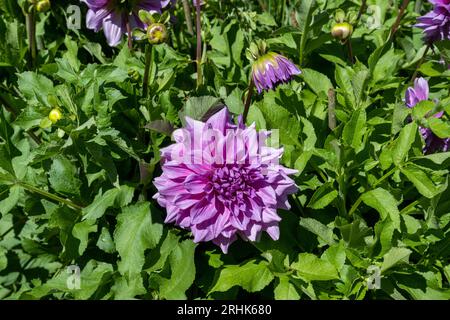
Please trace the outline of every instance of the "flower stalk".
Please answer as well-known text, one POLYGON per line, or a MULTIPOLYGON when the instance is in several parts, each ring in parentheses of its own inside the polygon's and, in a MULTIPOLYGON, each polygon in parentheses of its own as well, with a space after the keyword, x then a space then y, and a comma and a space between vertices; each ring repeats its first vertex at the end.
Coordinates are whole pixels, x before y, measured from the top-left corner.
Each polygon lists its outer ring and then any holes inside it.
POLYGON ((31 68, 35 68, 36 66, 36 57, 37 53, 36 48, 36 24, 34 8, 33 7, 26 15, 26 26, 28 39, 28 43, 30 56, 30 60, 31 68))
POLYGON ((196 9, 196 22, 197 44, 196 53, 197 73, 197 89, 203 84, 202 63, 202 47, 201 26, 201 1, 196 1, 195 5, 196 9))

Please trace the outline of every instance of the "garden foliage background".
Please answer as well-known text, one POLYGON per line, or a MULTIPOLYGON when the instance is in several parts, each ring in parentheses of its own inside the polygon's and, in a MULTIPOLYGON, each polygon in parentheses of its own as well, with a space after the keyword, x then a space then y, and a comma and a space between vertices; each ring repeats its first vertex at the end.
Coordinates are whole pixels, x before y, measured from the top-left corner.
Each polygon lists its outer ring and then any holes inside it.
MULTIPOLYGON (((370 0, 351 38, 356 63, 350 64, 346 47, 330 35, 335 9, 358 13, 362 1, 336 0, 270 1, 209 0, 202 9, 203 63, 204 85, 196 88, 195 37, 187 32, 181 0, 172 12, 176 18, 167 43, 156 47, 150 78, 150 99, 141 99, 145 45, 135 43, 131 53, 124 39, 118 48, 108 47, 102 32, 95 33, 85 27, 86 6, 76 1, 52 1, 51 11, 37 15, 37 68, 30 65, 24 15, 16 0, 0 0, 0 272, 0 299, 227 299, 246 298, 281 299, 450 299, 450 190, 448 183, 450 152, 423 155, 418 124, 427 125, 425 107, 409 109, 404 104, 404 93, 425 50, 422 30, 414 27, 417 17, 432 8, 428 2, 410 1, 395 36, 388 37, 398 16, 401 1, 370 0), (300 172, 294 178, 300 190, 289 199, 293 209, 280 212, 281 240, 273 241, 265 233, 257 244, 237 239, 226 254, 211 243, 194 243, 188 231, 163 223, 166 213, 154 200, 153 178, 161 174, 159 149, 170 144, 171 129, 182 126, 185 115, 201 120, 219 102, 226 104, 233 115, 242 114, 251 66, 244 53, 254 39, 265 39, 272 50, 287 56, 301 68, 303 74, 271 91, 255 96, 246 123, 255 122, 258 129, 280 129, 280 141, 285 150, 281 163, 300 172), (72 3, 82 8, 82 29, 67 29, 67 8, 72 3), (81 268, 80 289, 68 286, 68 265, 81 268), (368 290, 367 281, 375 265, 381 273, 381 289, 368 290), (57 105, 64 117, 56 123, 48 122, 48 113, 57 105), (327 115, 335 100, 336 129, 327 115)), ((442 137, 450 137, 449 65, 450 61, 450 41, 441 41, 426 55, 418 74, 429 79, 431 98, 439 100, 447 115, 431 124, 442 137)))

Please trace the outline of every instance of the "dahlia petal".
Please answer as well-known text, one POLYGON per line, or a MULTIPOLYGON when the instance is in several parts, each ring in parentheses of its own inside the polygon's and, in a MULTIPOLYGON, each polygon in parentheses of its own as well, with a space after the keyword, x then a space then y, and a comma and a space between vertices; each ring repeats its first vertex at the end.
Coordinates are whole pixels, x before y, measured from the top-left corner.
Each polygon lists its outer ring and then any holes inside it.
POLYGON ((117 46, 120 43, 122 36, 125 32, 125 28, 123 24, 124 22, 121 15, 114 12, 110 12, 112 13, 103 19, 103 25, 104 33, 106 37, 108 44, 113 47, 117 46))

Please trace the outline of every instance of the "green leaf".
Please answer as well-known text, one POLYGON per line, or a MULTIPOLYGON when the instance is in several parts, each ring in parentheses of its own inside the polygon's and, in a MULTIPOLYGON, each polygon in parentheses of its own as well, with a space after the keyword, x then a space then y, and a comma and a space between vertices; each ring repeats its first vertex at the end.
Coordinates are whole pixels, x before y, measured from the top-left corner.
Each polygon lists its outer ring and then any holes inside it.
POLYGON ((329 245, 331 245, 335 243, 333 230, 327 226, 316 220, 312 218, 301 218, 300 223, 301 226, 311 232, 318 236, 323 242, 329 245))
POLYGON ((288 277, 286 276, 281 276, 278 281, 278 285, 275 287, 274 294, 276 300, 298 300, 300 299, 300 295, 297 291, 296 287, 290 282, 288 277))
POLYGON ((39 105, 44 106, 51 107, 47 100, 48 95, 54 93, 54 90, 52 81, 42 75, 32 72, 26 72, 18 75, 18 82, 19 88, 22 93, 29 102, 34 105, 39 105))
POLYGON ((23 190, 20 186, 14 185, 10 188, 8 197, 0 201, 0 211, 1 215, 4 215, 8 213, 16 206, 20 199, 23 190))
POLYGON ((327 100, 328 92, 333 86, 329 78, 325 75, 312 69, 304 68, 306 69, 302 69, 302 76, 304 80, 310 88, 317 96, 327 100))
POLYGON ((361 196, 362 201, 367 205, 373 208, 379 212, 382 220, 385 220, 389 217, 394 224, 396 229, 400 230, 400 213, 397 206, 397 202, 390 192, 382 188, 377 188, 377 189, 369 191, 365 193, 361 196))
POLYGON ((352 115, 349 122, 348 121, 344 127, 343 134, 342 133, 344 143, 349 146, 353 147, 355 149, 359 149, 362 144, 362 139, 366 130, 366 113, 364 109, 358 108, 352 115))
POLYGON ((384 255, 381 270, 382 273, 393 267, 398 264, 403 263, 409 263, 409 256, 412 252, 412 251, 406 248, 402 248, 396 247, 390 250, 384 255))
POLYGON ((440 119, 433 117, 428 119, 428 123, 431 129, 435 135, 442 139, 449 138, 450 138, 450 124, 448 121, 444 121, 440 119))
POLYGON ((413 144, 417 134, 418 128, 416 123, 412 122, 404 127, 401 131, 398 139, 397 139, 394 147, 392 153, 393 162, 398 166, 402 164, 407 156, 413 144))
POLYGON ((103 227, 100 235, 97 242, 97 247, 104 251, 108 253, 113 253, 115 250, 115 245, 110 233, 107 228, 103 227))
POLYGON ((131 201, 133 197, 134 193, 134 188, 130 187, 126 185, 123 185, 118 188, 111 189, 107 191, 103 194, 99 193, 91 204, 83 209, 83 219, 94 220, 99 218, 104 215, 106 210, 111 207, 122 207, 128 205, 131 201))
POLYGON ((401 172, 407 177, 409 181, 411 181, 419 192, 421 194, 427 198, 431 199, 443 191, 440 187, 436 186, 433 181, 428 177, 430 176, 418 167, 414 165, 410 165, 404 168, 401 168, 401 172))
POLYGON ((114 294, 114 298, 117 300, 121 300, 134 299, 136 296, 141 295, 146 293, 146 290, 143 285, 143 280, 141 274, 134 274, 130 277, 116 277, 114 285, 111 290, 114 294))
POLYGON ((171 275, 169 279, 157 277, 156 280, 160 287, 160 291, 159 292, 162 297, 169 300, 175 300, 186 299, 186 295, 185 293, 191 286, 195 278, 195 270, 194 255, 196 246, 197 245, 190 240, 186 240, 175 247, 169 257, 169 262, 171 270, 171 275))
POLYGON ((308 207, 312 208, 313 209, 322 209, 326 207, 334 201, 338 195, 338 191, 334 188, 331 182, 328 182, 319 187, 313 195, 308 205, 308 207))
POLYGON ((7 255, 6 257, 7 252, 6 248, 0 246, 0 272, 6 269, 7 267, 8 262, 7 255))
POLYGON ((162 235, 162 225, 153 223, 149 202, 142 202, 137 204, 123 208, 122 212, 117 217, 117 225, 114 234, 114 240, 116 247, 121 259, 118 263, 119 271, 122 275, 137 273, 141 272, 144 262, 144 253, 146 249, 151 249, 157 246, 162 235))
POLYGON ((301 32, 302 36, 300 42, 299 48, 300 56, 299 62, 301 67, 304 62, 304 53, 309 36, 313 14, 316 8, 316 0, 304 0, 299 3, 300 6, 297 11, 298 14, 296 18, 298 23, 301 27, 301 32))
POLYGON ((210 291, 210 293, 218 291, 223 292, 227 291, 235 286, 239 286, 249 292, 256 292, 265 288, 275 278, 268 267, 268 263, 264 261, 259 262, 252 260, 244 264, 240 265, 231 265, 227 266, 220 271, 216 282, 210 291))
POLYGON ((78 252, 80 256, 83 254, 87 247, 89 238, 89 234, 93 232, 97 232, 97 225, 95 224, 96 220, 85 220, 83 221, 78 223, 74 225, 72 232, 72 235, 76 238, 80 240, 80 244, 79 247, 78 252))
POLYGON ((80 191, 81 181, 77 176, 78 174, 76 166, 69 160, 65 157, 60 155, 56 157, 53 161, 52 165, 49 172, 49 181, 53 189, 58 192, 71 195, 79 195, 80 191))
POLYGON ((313 254, 307 253, 299 254, 298 262, 292 263, 291 268, 293 269, 303 278, 308 281, 324 281, 338 279, 339 277, 336 269, 333 264, 326 260, 319 258, 313 254))
POLYGON ((339 243, 331 246, 322 254, 321 259, 325 260, 329 262, 340 272, 344 266, 346 259, 345 247, 342 241, 339 243))
POLYGON ((184 124, 186 116, 196 120, 201 120, 209 110, 215 106, 219 103, 219 99, 215 97, 211 96, 204 96, 200 97, 192 97, 187 100, 185 107, 183 112, 180 112, 180 118, 184 124))

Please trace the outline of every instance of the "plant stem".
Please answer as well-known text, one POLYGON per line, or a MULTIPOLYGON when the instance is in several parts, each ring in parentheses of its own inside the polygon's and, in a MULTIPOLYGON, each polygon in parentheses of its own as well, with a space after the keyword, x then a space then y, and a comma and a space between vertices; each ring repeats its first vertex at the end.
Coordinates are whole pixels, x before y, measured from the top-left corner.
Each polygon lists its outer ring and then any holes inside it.
POLYGON ((203 81, 202 68, 201 63, 202 65, 202 47, 201 26, 201 5, 200 0, 196 2, 196 22, 197 44, 196 52, 197 74, 197 89, 202 85, 203 81))
POLYGON ((347 41, 347 45, 348 51, 349 59, 352 65, 353 63, 354 65, 354 58, 352 45, 351 40, 351 39, 350 37, 347 41))
POLYGON ((367 0, 362 0, 361 6, 358 13, 356 21, 354 26, 354 30, 356 28, 359 22, 361 17, 365 10, 367 6, 367 0))
POLYGON ((420 12, 422 8, 422 0, 416 0, 415 7, 414 11, 417 13, 421 13, 420 12))
POLYGON ((154 55, 154 48, 152 45, 148 44, 146 45, 145 54, 145 66, 143 84, 143 98, 147 98, 148 96, 149 88, 149 80, 151 68, 153 63, 154 55))
POLYGON ((410 1, 411 0, 403 0, 403 2, 399 12, 396 20, 391 30, 391 37, 392 39, 397 31, 398 31, 401 20, 408 5, 410 1))
POLYGON ((38 188, 28 184, 24 182, 18 182, 17 184, 26 190, 30 192, 36 193, 43 196, 47 198, 61 203, 73 208, 74 209, 78 210, 82 210, 84 208, 83 207, 76 204, 71 201, 71 200, 60 197, 38 188))
POLYGON ((412 77, 411 82, 414 82, 418 74, 419 70, 425 59, 432 45, 429 43, 426 48, 418 64, 412 77))
POLYGON ((191 10, 188 0, 182 0, 183 7, 184 11, 187 28, 188 33, 191 35, 193 35, 194 34, 193 29, 193 25, 192 21, 191 10))
POLYGON ((31 68, 35 69, 36 63, 36 25, 34 9, 31 12, 26 14, 26 24, 28 39, 29 50, 30 56, 30 60, 31 68))
MULTIPOLYGON (((391 170, 374 183, 372 187, 372 190, 376 188, 379 184, 392 175, 397 169, 398 168, 394 168, 391 170)), ((356 210, 361 203, 362 201, 362 195, 361 195, 354 204, 351 208, 348 214, 349 214, 350 217, 356 210)))
POLYGON ((243 117, 243 122, 245 125, 248 114, 251 102, 251 100, 254 90, 255 86, 252 78, 251 77, 249 84, 248 91, 245 103, 243 117))
POLYGON ((333 131, 336 127, 336 114, 335 110, 336 102, 335 92, 333 88, 330 88, 328 92, 328 125, 330 130, 333 131))
POLYGON ((133 50, 132 35, 131 25, 130 24, 128 16, 126 19, 126 26, 128 37, 128 47, 131 52, 133 50))

